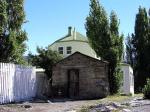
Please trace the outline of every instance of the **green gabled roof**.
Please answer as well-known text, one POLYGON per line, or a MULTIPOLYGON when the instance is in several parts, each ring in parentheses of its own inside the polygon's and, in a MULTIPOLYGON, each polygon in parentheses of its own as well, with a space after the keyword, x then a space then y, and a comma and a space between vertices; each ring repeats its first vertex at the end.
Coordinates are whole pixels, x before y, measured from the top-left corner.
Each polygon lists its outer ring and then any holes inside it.
POLYGON ((54 44, 55 43, 62 42, 75 41, 88 42, 88 38, 87 37, 83 35, 78 32, 72 32, 72 35, 67 35, 57 40, 53 43, 50 45, 50 46, 54 44))
POLYGON ((70 36, 67 35, 63 37, 56 41, 55 42, 69 41, 83 41, 88 42, 88 41, 87 37, 86 37, 78 32, 74 32, 76 33, 76 37, 74 39, 74 34, 70 36))
POLYGON ((57 39, 57 43, 59 41, 66 41, 75 40, 80 41, 84 41, 88 42, 88 41, 87 37, 84 36, 78 32, 74 32, 77 33, 70 36, 68 36, 68 35, 58 40, 57 39), (76 36, 76 37, 73 36, 77 35, 76 36))

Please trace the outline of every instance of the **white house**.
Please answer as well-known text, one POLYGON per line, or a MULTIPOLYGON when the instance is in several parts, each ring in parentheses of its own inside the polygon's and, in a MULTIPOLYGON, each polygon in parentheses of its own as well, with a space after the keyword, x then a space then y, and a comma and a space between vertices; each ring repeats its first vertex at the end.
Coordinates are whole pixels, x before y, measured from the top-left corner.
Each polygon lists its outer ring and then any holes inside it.
MULTIPOLYGON (((78 51, 78 52, 82 52, 81 53, 89 56, 94 58, 98 58, 95 52, 91 47, 89 44, 89 42, 87 38, 87 37, 84 36, 78 32, 76 32, 75 27, 73 30, 72 27, 68 27, 68 34, 65 36, 56 41, 49 46, 52 50, 57 51, 61 54, 64 56, 62 57, 66 57, 78 51)), ((134 94, 134 86, 133 82, 134 84, 133 72, 132 68, 128 65, 122 64, 121 68, 123 72, 124 76, 122 77, 124 78, 123 85, 123 90, 122 90, 124 94, 134 94)))
POLYGON ((87 37, 84 36, 78 32, 77 33, 75 29, 72 29, 72 27, 68 27, 68 34, 65 36, 56 41, 52 44, 50 46, 51 49, 57 51, 65 57, 69 56, 71 54, 75 53, 77 51, 89 56, 96 58, 96 54, 93 49, 89 46, 89 43, 87 37))
POLYGON ((132 67, 128 64, 122 63, 121 65, 121 69, 123 73, 123 85, 121 89, 124 94, 129 94, 127 95, 131 94, 134 95, 134 78, 133 71, 132 67))

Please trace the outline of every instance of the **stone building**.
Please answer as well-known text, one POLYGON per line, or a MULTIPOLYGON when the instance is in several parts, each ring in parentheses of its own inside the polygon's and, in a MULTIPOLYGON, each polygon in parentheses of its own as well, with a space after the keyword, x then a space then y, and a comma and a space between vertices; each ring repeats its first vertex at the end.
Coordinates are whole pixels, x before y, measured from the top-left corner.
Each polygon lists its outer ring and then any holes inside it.
POLYGON ((108 73, 108 62, 96 59, 86 55, 79 52, 75 52, 75 53, 62 60, 56 64, 54 65, 53 70, 52 79, 53 95, 57 96, 73 98, 74 99, 89 99, 106 97, 109 93, 108 73))

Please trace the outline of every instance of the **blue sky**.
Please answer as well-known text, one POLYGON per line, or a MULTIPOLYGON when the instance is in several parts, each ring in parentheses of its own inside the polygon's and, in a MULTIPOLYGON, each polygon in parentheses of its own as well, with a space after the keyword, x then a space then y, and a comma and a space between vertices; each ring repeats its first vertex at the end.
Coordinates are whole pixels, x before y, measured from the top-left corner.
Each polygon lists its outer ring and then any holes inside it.
MULTIPOLYGON (((85 35, 86 35, 85 26, 84 27, 85 22, 85 18, 88 16, 89 12, 89 0, 25 0, 25 6, 26 18, 29 22, 24 25, 24 29, 27 31, 28 35, 28 40, 27 44, 28 48, 26 55, 30 50, 32 53, 36 53, 36 47, 39 46, 41 47, 45 47, 52 43, 63 36, 66 35, 68 26, 71 26, 75 27, 77 31, 85 35)), ((117 13, 118 17, 120 20, 120 33, 122 33, 126 35, 133 32, 134 30, 135 16, 138 11, 138 7, 141 6, 146 8, 150 8, 150 1, 148 0, 100 0, 100 4, 102 4, 107 12, 108 16, 110 14, 111 10, 113 10, 117 13)))

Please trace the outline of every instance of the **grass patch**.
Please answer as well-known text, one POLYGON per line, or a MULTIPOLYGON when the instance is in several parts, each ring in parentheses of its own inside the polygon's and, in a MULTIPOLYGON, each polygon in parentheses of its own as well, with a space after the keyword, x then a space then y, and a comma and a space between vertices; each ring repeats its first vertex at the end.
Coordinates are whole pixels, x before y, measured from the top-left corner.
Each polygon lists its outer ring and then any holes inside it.
POLYGON ((89 107, 82 107, 81 109, 76 112, 90 112, 89 107))
POLYGON ((125 95, 115 94, 117 95, 112 95, 98 101, 103 102, 103 101, 116 102, 120 102, 126 100, 128 100, 132 98, 139 97, 143 97, 143 94, 135 94, 134 96, 130 95, 125 95))
POLYGON ((121 101, 130 99, 132 96, 126 96, 116 95, 112 95, 114 96, 109 96, 106 98, 104 100, 112 102, 120 102, 121 101))
POLYGON ((138 93, 140 94, 135 94, 134 97, 143 97, 144 96, 143 93, 138 93))

